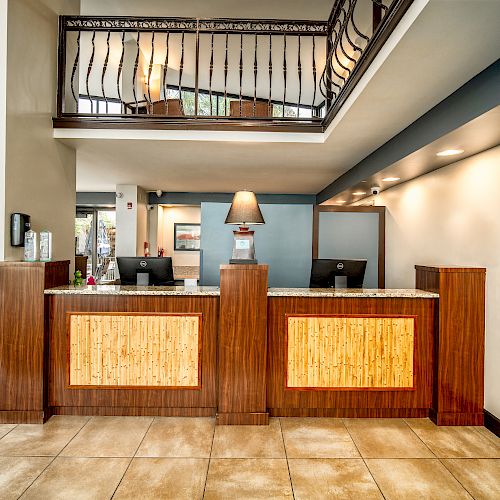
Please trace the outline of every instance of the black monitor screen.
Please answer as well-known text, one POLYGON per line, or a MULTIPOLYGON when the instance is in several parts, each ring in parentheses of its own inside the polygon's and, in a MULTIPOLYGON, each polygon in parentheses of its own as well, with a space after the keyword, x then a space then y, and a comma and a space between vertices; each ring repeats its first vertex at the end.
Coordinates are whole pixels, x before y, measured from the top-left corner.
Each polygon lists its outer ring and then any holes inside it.
POLYGON ((347 277, 347 288, 362 288, 363 284, 367 261, 363 260, 331 259, 313 259, 311 271, 310 284, 310 288, 335 288, 335 277, 339 276, 343 276, 347 277))
POLYGON ((169 257, 118 257, 117 261, 120 277, 120 281, 122 285, 134 285, 141 284, 153 286, 170 285, 174 285, 174 280, 172 264, 172 259, 169 257))

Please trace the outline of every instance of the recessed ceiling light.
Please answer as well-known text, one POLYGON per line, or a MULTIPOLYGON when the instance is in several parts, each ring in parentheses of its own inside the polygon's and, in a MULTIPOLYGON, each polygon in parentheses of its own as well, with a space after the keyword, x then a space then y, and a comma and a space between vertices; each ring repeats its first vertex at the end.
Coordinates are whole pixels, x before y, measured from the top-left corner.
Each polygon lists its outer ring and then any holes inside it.
POLYGON ((394 182, 400 180, 400 178, 398 177, 386 177, 388 178, 383 178, 382 181, 385 182, 394 182))
POLYGON ((359 196, 366 195, 366 192, 355 192, 351 194, 353 194, 353 196, 359 196))
POLYGON ((347 202, 344 200, 340 200, 335 203, 339 204, 343 204, 347 202))
POLYGON ((447 149, 449 150, 444 150, 440 152, 437 153, 436 156, 444 157, 447 156, 457 155, 462 153, 465 151, 462 149, 447 149))

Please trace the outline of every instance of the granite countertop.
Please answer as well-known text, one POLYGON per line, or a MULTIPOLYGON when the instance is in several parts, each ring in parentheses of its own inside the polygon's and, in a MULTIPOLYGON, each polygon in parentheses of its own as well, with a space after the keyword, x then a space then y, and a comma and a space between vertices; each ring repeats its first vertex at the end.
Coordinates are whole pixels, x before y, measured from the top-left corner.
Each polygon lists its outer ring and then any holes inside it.
POLYGON ((350 298, 439 298, 439 294, 416 289, 356 289, 304 288, 269 288, 268 293, 268 297, 326 297, 341 298, 343 297, 350 298))
POLYGON ((91 286, 87 285, 79 286, 68 285, 45 290, 44 294, 51 295, 116 295, 139 296, 186 296, 190 295, 203 296, 220 296, 220 291, 218 287, 209 287, 205 286, 197 287, 171 286, 132 286, 110 285, 97 285, 91 286))

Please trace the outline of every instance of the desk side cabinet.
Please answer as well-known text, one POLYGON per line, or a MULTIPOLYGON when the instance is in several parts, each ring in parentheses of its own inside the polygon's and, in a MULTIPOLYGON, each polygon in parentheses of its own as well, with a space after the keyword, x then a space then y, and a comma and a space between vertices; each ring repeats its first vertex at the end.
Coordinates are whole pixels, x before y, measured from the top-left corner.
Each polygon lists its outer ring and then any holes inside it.
POLYGON ((0 262, 0 423, 42 423, 50 417, 47 412, 48 316, 47 312, 48 300, 44 295, 44 289, 68 284, 69 278, 69 261, 57 261, 53 262, 0 262))

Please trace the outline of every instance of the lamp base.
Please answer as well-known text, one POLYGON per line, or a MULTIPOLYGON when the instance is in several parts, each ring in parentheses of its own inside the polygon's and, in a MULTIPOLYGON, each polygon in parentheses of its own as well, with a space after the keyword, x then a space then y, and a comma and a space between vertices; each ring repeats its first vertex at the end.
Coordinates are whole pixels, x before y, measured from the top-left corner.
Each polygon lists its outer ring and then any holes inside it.
POLYGON ((258 261, 255 259, 230 259, 229 263, 232 264, 249 265, 258 264, 258 261))

